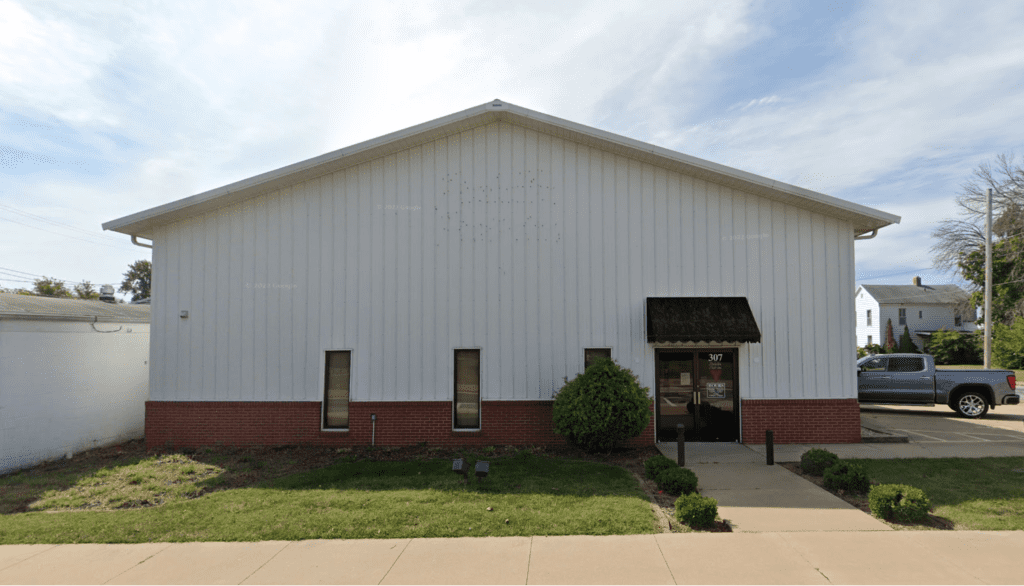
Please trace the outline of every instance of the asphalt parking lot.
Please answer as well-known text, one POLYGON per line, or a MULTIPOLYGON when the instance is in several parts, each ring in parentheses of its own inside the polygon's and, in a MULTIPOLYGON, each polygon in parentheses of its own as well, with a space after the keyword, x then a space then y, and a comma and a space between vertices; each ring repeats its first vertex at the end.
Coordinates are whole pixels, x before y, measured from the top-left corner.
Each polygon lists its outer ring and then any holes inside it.
POLYGON ((983 419, 971 420, 960 417, 947 406, 922 407, 918 406, 861 405, 861 423, 867 428, 891 431, 899 435, 906 435, 911 443, 932 444, 975 444, 997 442, 1011 442, 1024 444, 1024 405, 1009 406, 1005 405, 990 410, 983 419))

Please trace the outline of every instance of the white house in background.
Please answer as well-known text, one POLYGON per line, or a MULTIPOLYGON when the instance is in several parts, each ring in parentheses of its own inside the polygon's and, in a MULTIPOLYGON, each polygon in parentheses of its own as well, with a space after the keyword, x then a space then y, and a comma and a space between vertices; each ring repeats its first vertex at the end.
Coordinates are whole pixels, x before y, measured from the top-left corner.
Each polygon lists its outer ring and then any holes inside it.
POLYGON ((59 299, 0 293, 0 474, 31 466, 40 462, 91 449, 142 437, 144 433, 145 402, 148 398, 150 307, 143 305, 110 304, 98 301, 59 299))
POLYGON ((107 223, 104 228, 153 241, 153 364, 145 434, 149 445, 260 444, 382 445, 443 444, 554 444, 564 441, 552 433, 552 396, 593 357, 609 356, 632 370, 654 398, 652 423, 637 441, 674 440, 679 423, 693 439, 763 443, 768 428, 779 443, 860 442, 860 418, 856 386, 853 309, 854 240, 900 220, 891 214, 516 106, 496 101, 107 223))
POLYGON ((884 345, 885 341, 887 320, 892 319, 894 337, 898 343, 905 325, 909 328, 913 341, 922 350, 923 343, 935 332, 941 329, 964 332, 976 331, 975 312, 969 301, 969 294, 956 285, 923 285, 920 277, 914 277, 911 285, 878 285, 864 284, 858 287, 855 294, 857 346, 862 347, 869 344, 884 345))

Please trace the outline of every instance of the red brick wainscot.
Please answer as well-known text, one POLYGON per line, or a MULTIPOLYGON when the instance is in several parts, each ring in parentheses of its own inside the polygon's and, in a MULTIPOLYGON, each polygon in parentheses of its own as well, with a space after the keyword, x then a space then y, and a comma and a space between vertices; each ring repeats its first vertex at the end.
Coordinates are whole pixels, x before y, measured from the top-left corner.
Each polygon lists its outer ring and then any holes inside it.
MULTIPOLYGON (((476 431, 452 431, 452 402, 352 402, 349 406, 349 431, 321 431, 321 402, 187 402, 147 401, 145 428, 147 448, 212 446, 285 445, 366 446, 371 444, 371 432, 378 446, 403 446, 425 442, 429 445, 562 445, 566 441, 552 431, 552 401, 483 401, 481 407, 482 430, 476 431), (371 421, 371 414, 377 414, 375 433, 371 421)), ((654 416, 651 421, 641 435, 628 441, 627 446, 654 445, 654 416)))
POLYGON ((741 405, 743 442, 747 444, 765 444, 765 430, 773 430, 774 443, 783 444, 806 443, 861 443, 860 411, 857 399, 795 399, 791 400, 743 400, 741 405))

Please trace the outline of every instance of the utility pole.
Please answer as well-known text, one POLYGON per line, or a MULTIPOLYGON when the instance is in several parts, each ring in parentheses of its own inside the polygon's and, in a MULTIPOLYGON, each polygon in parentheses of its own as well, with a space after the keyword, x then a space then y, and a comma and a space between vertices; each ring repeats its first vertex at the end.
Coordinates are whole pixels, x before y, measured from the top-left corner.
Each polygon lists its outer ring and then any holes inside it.
POLYGON ((993 189, 988 187, 986 202, 986 249, 984 312, 984 369, 992 368, 991 355, 991 341, 993 322, 991 315, 992 295, 992 203, 993 189))

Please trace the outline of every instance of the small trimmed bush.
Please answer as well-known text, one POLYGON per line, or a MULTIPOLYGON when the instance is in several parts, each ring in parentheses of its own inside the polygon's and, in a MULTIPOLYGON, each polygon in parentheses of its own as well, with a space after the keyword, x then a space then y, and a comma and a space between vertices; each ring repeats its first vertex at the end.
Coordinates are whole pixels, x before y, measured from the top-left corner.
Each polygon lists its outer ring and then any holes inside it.
POLYGON ((661 471, 656 477, 656 482, 661 489, 671 494, 677 495, 688 494, 696 492, 698 481, 697 477, 691 470, 678 467, 673 467, 661 471))
POLYGON ((851 493, 862 494, 868 492, 870 485, 870 481, 864 467, 859 464, 840 461, 825 470, 823 477, 823 484, 826 489, 851 493))
POLYGON ((687 494, 680 497, 675 503, 675 516, 678 521, 694 528, 706 528, 714 525, 718 512, 716 499, 695 494, 687 494))
POLYGON ((648 459, 644 462, 645 476, 652 480, 656 479, 659 473, 667 469, 672 468, 677 466, 676 462, 665 456, 659 454, 648 459))
POLYGON ((553 417, 554 431, 571 443, 589 452, 609 451, 627 439, 640 435, 648 425, 651 416, 649 390, 641 386, 633 373, 608 359, 601 359, 592 364, 586 371, 567 383, 558 393, 553 404, 553 417))
POLYGON ((903 522, 919 522, 926 520, 930 506, 930 501, 922 490, 908 485, 898 484, 883 484, 871 487, 868 498, 871 512, 874 516, 885 519, 903 522))
POLYGON ((822 476, 825 470, 838 462, 839 459, 837 455, 824 449, 812 448, 806 452, 801 456, 800 465, 803 472, 809 474, 816 476, 822 476))

